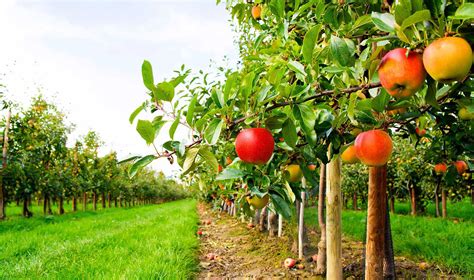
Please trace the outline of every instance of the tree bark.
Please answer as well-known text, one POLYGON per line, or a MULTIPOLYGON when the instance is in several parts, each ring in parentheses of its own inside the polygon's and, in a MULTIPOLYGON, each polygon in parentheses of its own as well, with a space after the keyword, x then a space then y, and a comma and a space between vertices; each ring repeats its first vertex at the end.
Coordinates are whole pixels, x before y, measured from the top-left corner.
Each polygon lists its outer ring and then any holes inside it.
POLYGON ((104 191, 103 193, 102 191, 101 196, 102 209, 105 209, 106 207, 106 197, 104 191))
POLYGON ((23 216, 28 218, 33 216, 32 212, 30 210, 29 212, 28 205, 28 201, 29 201, 28 197, 25 197, 23 201, 23 207, 22 212, 23 216))
MULTIPOLYGON (((8 142, 8 135, 10 124, 11 115, 11 111, 9 110, 7 114, 6 119, 5 128, 3 137, 2 162, 2 177, 3 177, 3 173, 7 166, 7 162, 8 142)), ((0 182, 0 220, 1 220, 5 219, 6 215, 5 209, 6 207, 6 195, 3 183, 3 179, 0 182)))
POLYGON ((47 213, 47 203, 48 203, 47 201, 48 199, 46 194, 44 194, 43 207, 43 214, 46 215, 47 213))
POLYGON ((59 215, 60 215, 64 214, 65 210, 64 212, 64 201, 63 197, 59 197, 58 209, 59 215))
POLYGON ((278 230, 278 225, 277 227, 278 221, 278 215, 274 212, 273 211, 269 213, 269 224, 270 226, 269 231, 269 235, 270 237, 274 237, 277 234, 278 230))
POLYGON ((385 253, 384 243, 385 239, 386 215, 387 206, 386 197, 386 165, 381 167, 369 167, 369 189, 368 200, 367 223, 366 257, 365 268, 365 280, 379 279, 383 279, 383 266, 385 253))
POLYGON ((108 204, 108 208, 111 208, 111 193, 109 192, 107 196, 108 204))
POLYGON ((73 195, 72 200, 72 211, 75 212, 77 211, 77 199, 75 195, 73 195))
POLYGON ((97 209, 97 194, 94 190, 93 195, 93 210, 96 211, 97 209))
POLYGON ((114 207, 117 208, 118 204, 117 198, 114 198, 114 207))
POLYGON ((357 192, 354 192, 353 195, 352 202, 353 210, 357 210, 357 192))
POLYGON ((417 211, 416 208, 416 196, 415 187, 412 185, 410 189, 411 201, 411 215, 415 216, 417 211))
POLYGON ((320 275, 325 274, 326 268, 326 225, 324 216, 325 216, 324 210, 325 208, 325 201, 326 179, 326 165, 321 162, 320 173, 319 198, 318 196, 318 224, 321 232, 321 236, 320 240, 318 244, 318 252, 317 261, 316 274, 320 275))
POLYGON ((442 216, 443 218, 447 218, 447 196, 446 191, 443 187, 442 190, 442 216))
POLYGON ((437 176, 437 183, 434 194, 435 199, 435 203, 436 217, 438 217, 440 216, 439 201, 439 189, 441 182, 441 176, 437 176))
POLYGON ((386 217, 385 222, 384 255, 383 271, 384 279, 386 280, 390 280, 395 279, 396 274, 395 269, 395 265, 393 247, 393 242, 391 232, 390 218, 390 214, 388 210, 388 205, 387 203, 386 217))
POLYGON ((87 192, 83 192, 83 211, 86 211, 87 209, 87 192))
POLYGON ((327 242, 327 273, 326 275, 327 279, 332 279, 337 280, 342 279, 343 275, 342 270, 342 244, 341 221, 342 204, 341 197, 341 159, 337 156, 328 163, 326 179, 327 197, 326 226, 327 242))

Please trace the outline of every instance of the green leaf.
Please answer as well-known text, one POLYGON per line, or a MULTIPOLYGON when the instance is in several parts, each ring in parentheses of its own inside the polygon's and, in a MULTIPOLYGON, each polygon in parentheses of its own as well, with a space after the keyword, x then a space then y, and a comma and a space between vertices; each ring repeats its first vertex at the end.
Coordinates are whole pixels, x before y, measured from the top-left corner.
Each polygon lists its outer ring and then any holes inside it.
POLYGON ((292 119, 291 118, 287 118, 287 119, 283 124, 282 129, 283 137, 285 141, 290 147, 294 148, 296 147, 297 139, 298 139, 297 132, 295 125, 292 119))
POLYGON ((431 77, 427 77, 428 87, 427 86, 427 91, 425 97, 425 102, 433 107, 438 109, 440 108, 438 103, 436 99, 437 90, 436 87, 436 83, 431 77))
POLYGON ((355 60, 354 56, 355 52, 355 46, 353 42, 351 40, 347 39, 342 39, 336 36, 332 36, 330 42, 330 48, 332 56, 333 56, 338 63, 342 66, 349 66, 353 64, 354 64, 355 60))
POLYGON ((275 208, 276 212, 282 215, 285 219, 289 220, 291 217, 292 212, 288 202, 277 193, 272 193, 274 192, 270 193, 271 200, 275 208))
POLYGON ((254 71, 251 72, 246 74, 242 81, 242 93, 244 98, 247 98, 252 93, 253 87, 253 83, 255 76, 256 75, 254 71))
POLYGON ((387 93, 385 89, 382 89, 378 95, 373 98, 371 102, 372 108, 374 110, 377 112, 383 112, 388 104, 390 99, 390 95, 387 93))
POLYGON ((241 178, 246 174, 242 171, 237 169, 231 168, 227 167, 229 168, 225 168, 216 178, 216 180, 220 181, 221 180, 237 179, 241 178))
POLYGON ((280 18, 284 17, 285 7, 285 0, 272 0, 269 5, 269 7, 273 14, 279 18, 280 18))
POLYGON ((427 21, 431 19, 431 15, 429 10, 421 10, 423 11, 418 11, 404 20, 400 28, 402 31, 408 27, 415 24, 425 21, 427 21))
POLYGON ((133 163, 129 170, 129 177, 132 178, 136 175, 138 171, 139 171, 145 167, 156 159, 156 156, 154 155, 148 155, 144 157, 133 163))
POLYGON ((348 116, 351 121, 354 125, 357 125, 357 122, 354 117, 354 111, 357 103, 357 99, 358 97, 356 92, 352 93, 351 93, 349 101, 349 103, 347 111, 348 116))
POLYGON ((320 25, 316 25, 311 28, 305 35, 303 42, 302 53, 306 63, 311 64, 312 62, 313 53, 316 42, 318 38, 319 33, 321 30, 322 26, 320 25))
POLYGON ((193 122, 193 120, 194 112, 197 101, 197 95, 194 95, 190 102, 186 116, 186 120, 189 125, 192 126, 193 122))
POLYGON ((355 22, 353 24, 351 30, 351 32, 358 31, 362 26, 369 25, 367 24, 373 25, 373 23, 372 19, 370 15, 364 15, 362 16, 357 18, 355 22))
POLYGON ((312 145, 315 145, 317 136, 314 128, 316 119, 316 115, 313 110, 312 107, 306 104, 299 104, 293 108, 293 113, 300 123, 300 125, 303 130, 304 131, 306 140, 312 145))
POLYGON ((473 19, 474 17, 474 3, 469 3, 465 2, 467 3, 462 4, 456 11, 454 16, 450 17, 450 18, 466 20, 469 19, 473 19))
POLYGON ((144 62, 142 64, 142 74, 143 82, 146 88, 150 90, 150 91, 154 91, 155 88, 152 67, 150 62, 146 60, 144 60, 144 62))
POLYGON ((185 152, 185 158, 183 166, 183 175, 187 174, 195 168, 195 163, 200 147, 194 147, 187 149, 185 152))
POLYGON ((133 156, 122 160, 117 163, 118 164, 122 164, 127 162, 134 161, 139 158, 141 158, 141 156, 133 156))
POLYGON ((288 64, 289 69, 295 72, 295 73, 299 74, 304 77, 306 77, 306 72, 304 71, 304 67, 300 62, 296 61, 289 61, 288 64))
POLYGON ((129 119, 130 124, 132 124, 137 115, 144 109, 144 104, 141 104, 140 106, 136 108, 130 116, 129 119))
POLYGON ((202 146, 199 150, 199 154, 202 158, 206 164, 208 164, 211 169, 212 170, 216 173, 218 173, 218 167, 219 165, 217 160, 213 152, 212 153, 208 146, 202 146))
POLYGON ((400 0, 395 2, 394 7, 394 12, 395 18, 397 23, 401 25, 405 19, 409 17, 411 15, 412 11, 412 5, 411 0, 400 0))
POLYGON ((214 145, 216 144, 221 133, 221 132, 224 122, 222 119, 214 119, 209 125, 205 131, 204 137, 206 140, 210 145, 214 145))
POLYGON ((185 151, 185 147, 184 143, 177 141, 168 141, 163 144, 163 148, 164 148, 169 151, 176 151, 180 157, 184 155, 185 151))
POLYGON ((151 121, 145 120, 138 120, 136 129, 140 135, 146 142, 149 145, 154 142, 155 139, 156 131, 151 121))
POLYGON ((157 86, 153 92, 155 100, 172 101, 172 100, 174 96, 174 91, 175 89, 172 83, 168 82, 162 82, 157 85, 157 86))
POLYGON ((393 15, 388 13, 382 13, 372 12, 371 16, 373 22, 378 29, 387 32, 393 33, 395 29, 395 23, 396 25, 395 19, 393 15))
POLYGON ((178 114, 173 122, 170 127, 169 131, 169 135, 172 140, 174 137, 174 135, 180 122, 180 113, 178 113, 178 114))

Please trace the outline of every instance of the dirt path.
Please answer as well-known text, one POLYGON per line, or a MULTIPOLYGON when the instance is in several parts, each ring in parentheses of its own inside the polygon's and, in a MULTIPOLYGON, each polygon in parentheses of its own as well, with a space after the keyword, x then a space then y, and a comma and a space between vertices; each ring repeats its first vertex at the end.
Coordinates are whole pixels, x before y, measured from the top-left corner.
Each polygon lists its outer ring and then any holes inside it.
MULTIPOLYGON (((271 237, 255 228, 247 228, 247 225, 223 212, 211 210, 208 205, 200 204, 198 210, 202 224, 200 228, 202 232, 200 251, 200 272, 197 279, 325 279, 313 273, 315 266, 310 257, 299 262, 304 265, 304 269, 293 269, 289 270, 283 267, 283 261, 288 257, 296 258, 297 254, 291 252, 292 242, 286 235, 281 238, 271 237), (211 221, 207 226, 206 221, 211 221)), ((442 274, 439 269, 424 263, 416 263, 402 257, 396 257, 397 279, 462 279, 451 275, 442 274)), ((363 243, 343 239, 343 262, 345 279, 363 279, 363 243)), ((317 244, 320 235, 314 230, 309 230, 309 244, 317 244)), ((310 256, 315 253, 315 249, 310 247, 306 251, 305 255, 310 256)))

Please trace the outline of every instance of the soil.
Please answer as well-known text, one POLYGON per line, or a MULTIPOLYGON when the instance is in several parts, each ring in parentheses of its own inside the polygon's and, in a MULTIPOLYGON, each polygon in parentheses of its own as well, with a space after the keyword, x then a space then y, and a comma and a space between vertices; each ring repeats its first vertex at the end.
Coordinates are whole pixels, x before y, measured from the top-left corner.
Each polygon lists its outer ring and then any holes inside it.
MULTIPOLYGON (((308 229, 309 246, 305 248, 305 259, 296 261, 304 265, 303 269, 292 268, 288 269, 283 266, 284 260, 289 257, 296 259, 298 254, 291 251, 293 244, 293 240, 284 233, 282 237, 269 237, 267 232, 261 232, 257 227, 248 228, 248 223, 218 210, 212 210, 208 204, 198 204, 198 211, 201 222, 200 228, 202 232, 200 247, 200 271, 197 279, 324 279, 326 278, 313 272, 317 264, 312 261, 311 256, 317 253, 316 245, 319 240, 319 233, 314 229, 308 229)), ((397 279, 462 279, 454 275, 445 273, 436 265, 423 262, 418 263, 403 257, 395 257, 397 279)), ((362 242, 354 241, 343 237, 343 263, 345 279, 363 279, 364 246, 362 242)))

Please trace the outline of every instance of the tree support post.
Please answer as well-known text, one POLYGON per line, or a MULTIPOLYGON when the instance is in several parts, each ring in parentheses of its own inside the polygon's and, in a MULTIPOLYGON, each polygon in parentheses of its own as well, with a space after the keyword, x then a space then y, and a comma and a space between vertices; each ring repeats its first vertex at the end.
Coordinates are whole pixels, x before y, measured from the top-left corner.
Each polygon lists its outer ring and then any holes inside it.
MULTIPOLYGON (((304 249, 303 239, 304 229, 304 215, 305 195, 305 191, 301 192, 301 199, 299 215, 298 230, 298 253, 299 259, 303 259, 304 249)), ((306 181, 304 177, 302 179, 302 183, 304 189, 306 186, 306 181)))
POLYGON ((341 213, 342 209, 341 200, 342 197, 341 192, 341 160, 339 156, 336 156, 328 163, 326 172, 327 172, 326 178, 327 198, 326 224, 327 244, 327 273, 326 275, 327 279, 331 279, 338 280, 343 278, 342 267, 342 250, 341 219, 341 213))
POLYGON ((386 213, 387 209, 386 194, 386 165, 381 167, 369 167, 369 184, 368 201, 367 224, 366 256, 365 269, 365 280, 374 280, 383 279, 383 272, 385 249, 384 245, 385 241, 386 213))

